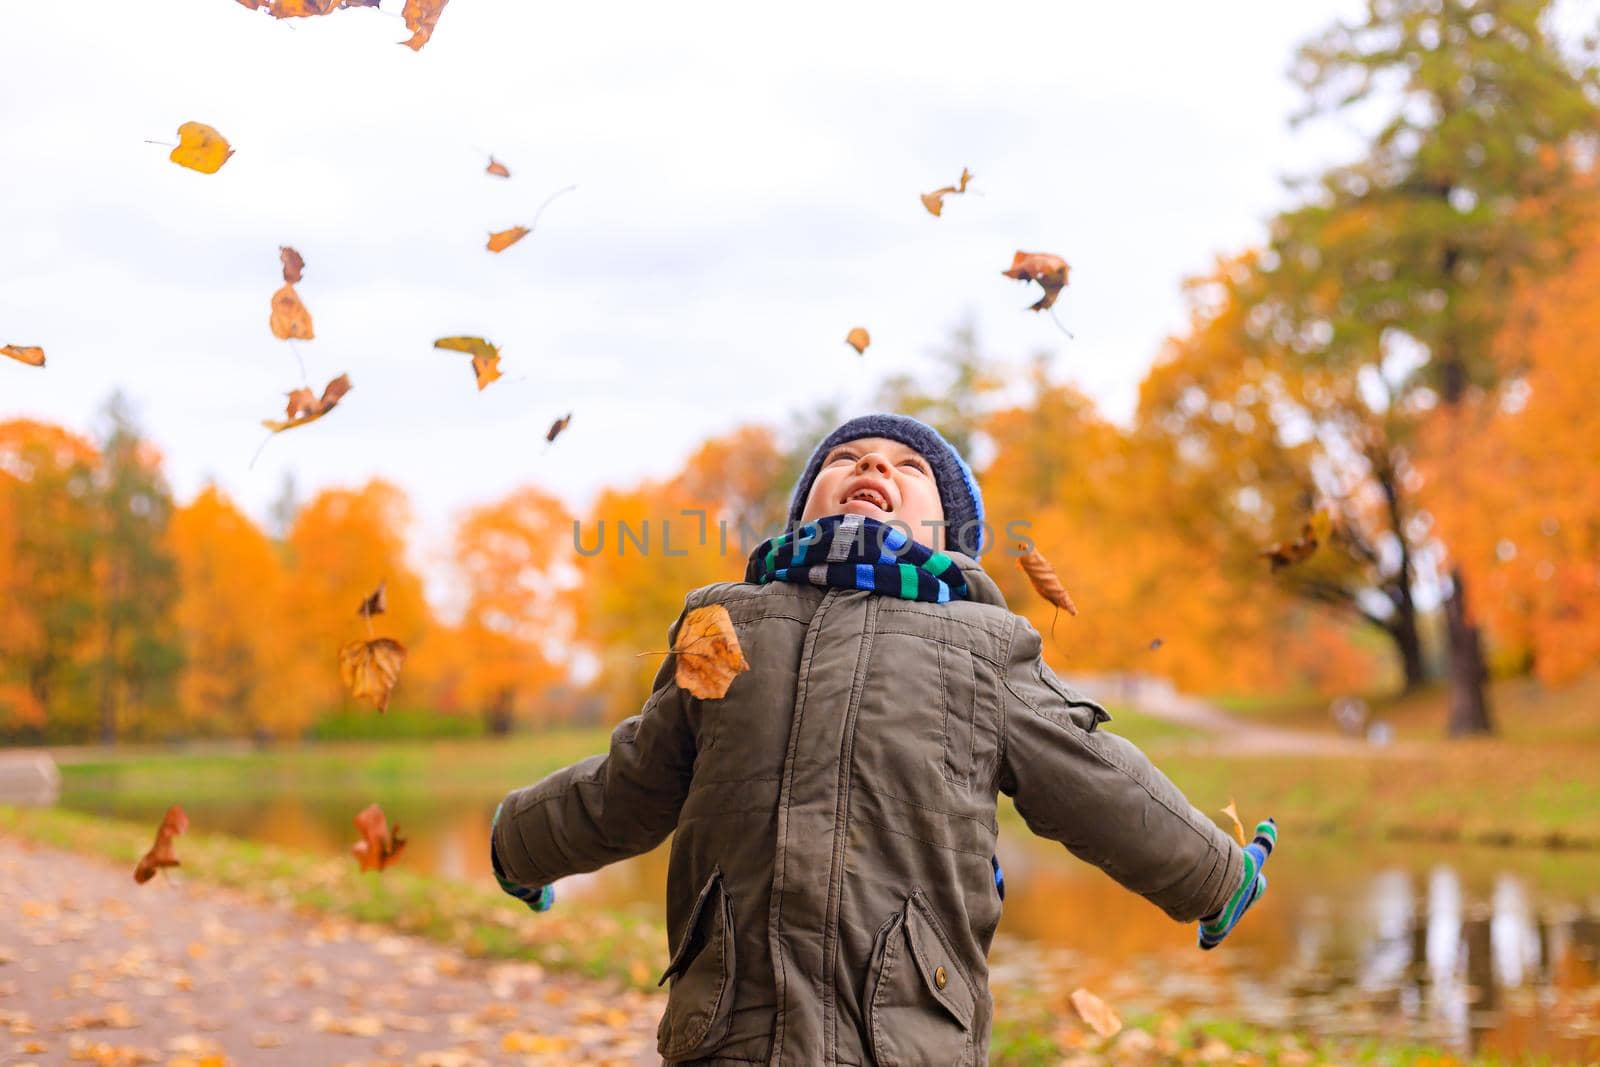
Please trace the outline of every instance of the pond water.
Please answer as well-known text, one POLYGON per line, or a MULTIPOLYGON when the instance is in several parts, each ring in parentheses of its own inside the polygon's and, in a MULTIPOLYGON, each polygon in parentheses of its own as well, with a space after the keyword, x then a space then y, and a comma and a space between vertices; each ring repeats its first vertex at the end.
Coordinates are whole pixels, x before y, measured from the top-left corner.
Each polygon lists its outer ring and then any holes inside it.
MULTIPOLYGON (((1126 1015, 1165 1008, 1328 1035, 1417 1039, 1456 1050, 1593 1063, 1600 1057, 1600 854, 1296 839, 1290 826, 1268 869, 1270 891, 1220 950, 1204 954, 1194 947, 1194 933, 1051 843, 1033 838, 1018 824, 1003 822, 1000 858, 1008 881, 1005 911, 991 958, 998 1014, 1005 1015, 1006 990, 1025 986, 1065 992, 1082 985, 1097 991, 1126 1015)), ((196 828, 331 854, 346 852, 355 838, 350 816, 375 798, 323 780, 297 790, 251 790, 183 803, 196 828)), ((486 844, 491 813, 502 789, 383 798, 384 809, 410 840, 402 862, 408 867, 469 881, 490 879, 486 844)), ((559 907, 592 903, 628 908, 662 921, 666 846, 650 854, 558 885, 559 907)), ((170 801, 122 791, 113 775, 67 774, 61 804, 70 809, 155 823, 170 801)))

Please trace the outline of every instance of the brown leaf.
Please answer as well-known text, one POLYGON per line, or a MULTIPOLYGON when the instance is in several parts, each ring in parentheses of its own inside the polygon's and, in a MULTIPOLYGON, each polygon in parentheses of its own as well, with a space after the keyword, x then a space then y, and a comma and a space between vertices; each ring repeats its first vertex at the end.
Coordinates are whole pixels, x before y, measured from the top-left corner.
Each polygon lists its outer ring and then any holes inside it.
POLYGON ((420 50, 430 39, 440 15, 448 0, 406 0, 402 12, 407 29, 412 31, 413 36, 402 43, 414 50, 420 50))
POLYGON ((406 839, 400 834, 398 823, 391 829, 380 806, 374 802, 354 817, 354 823, 362 838, 352 848, 362 871, 382 870, 398 856, 406 844, 406 839))
POLYGON ((1288 542, 1277 542, 1257 554, 1270 560, 1272 574, 1282 568, 1303 562, 1314 554, 1320 543, 1328 537, 1331 531, 1331 521, 1326 511, 1319 510, 1311 519, 1303 524, 1301 534, 1296 540, 1288 542))
POLYGON ((491 155, 489 163, 485 170, 487 174, 504 178, 509 179, 511 175, 508 169, 504 164, 499 162, 491 155))
POLYGON ((569 412, 568 414, 554 421, 547 432, 546 439, 547 443, 551 443, 566 429, 570 422, 573 414, 569 412))
POLYGON ((445 350, 464 352, 472 355, 472 366, 477 382, 477 387, 481 391, 489 384, 502 376, 498 366, 501 358, 498 347, 479 337, 456 336, 439 339, 434 342, 434 347, 445 350))
POLYGON ((172 149, 169 157, 173 163, 204 173, 212 174, 217 172, 233 153, 228 141, 212 127, 193 121, 184 123, 178 128, 179 144, 172 149))
POLYGON ((1044 296, 1029 308, 1033 310, 1044 310, 1051 307, 1062 289, 1067 285, 1070 267, 1060 256, 1043 253, 1027 253, 1019 251, 1014 254, 1014 259, 1011 268, 1001 273, 1005 276, 1020 280, 1038 282, 1044 291, 1044 296))
POLYGON ((381 580, 373 593, 363 600, 358 610, 359 615, 369 618, 374 615, 381 614, 386 611, 386 580, 381 580))
POLYGON ((42 347, 34 346, 20 346, 8 344, 0 347, 0 353, 11 358, 32 366, 41 367, 45 366, 45 354, 42 347))
POLYGON ((341 679, 355 699, 368 701, 381 712, 385 711, 407 654, 404 645, 390 638, 378 638, 370 640, 355 640, 340 649, 339 660, 341 679))
POLYGON ((677 656, 675 679, 678 685, 699 699, 721 699, 737 675, 748 669, 727 609, 718 603, 691 610, 683 622, 672 650, 677 656))
POLYGON ((1028 578, 1035 591, 1048 602, 1074 616, 1078 611, 1053 567, 1035 547, 1017 558, 1018 564, 1028 578))
POLYGON ((866 329, 860 326, 851 329, 847 334, 846 342, 853 347, 859 354, 863 354, 870 343, 870 335, 866 329))
POLYGON ((308 340, 314 338, 311 315, 298 296, 292 284, 286 284, 273 294, 269 325, 275 337, 286 340, 291 339, 308 340))
POLYGON ((173 845, 173 838, 187 830, 188 818, 180 806, 174 804, 166 812, 157 830, 154 844, 137 863, 134 874, 135 883, 143 884, 154 877, 158 869, 177 866, 181 863, 176 857, 173 845))
POLYGON ((490 252, 498 253, 516 243, 530 232, 529 228, 517 226, 506 230, 491 233, 488 239, 487 248, 490 252))
POLYGON ((280 246, 280 257, 283 269, 283 278, 286 284, 291 285, 296 284, 301 281, 304 267, 303 257, 292 247, 280 246))
POLYGON ((942 213, 943 198, 948 195, 964 193, 973 175, 964 167, 957 186, 946 186, 929 193, 920 194, 923 206, 932 214, 939 217, 942 213))
POLYGON ((1234 828, 1236 836, 1242 848, 1247 845, 1243 826, 1239 818, 1234 798, 1230 797, 1229 803, 1220 810, 1229 816, 1234 828))
POLYGON ((347 375, 341 375, 328 383, 320 399, 314 399, 310 390, 305 388, 297 389, 288 394, 289 400, 286 408, 287 420, 263 420, 263 426, 276 433, 312 422, 320 418, 335 407, 339 401, 352 387, 347 375))
POLYGON ((1078 988, 1071 993, 1070 1000, 1075 1011, 1084 1022, 1102 1038, 1114 1037, 1122 1028, 1122 1022, 1115 1012, 1100 998, 1086 989, 1078 988))

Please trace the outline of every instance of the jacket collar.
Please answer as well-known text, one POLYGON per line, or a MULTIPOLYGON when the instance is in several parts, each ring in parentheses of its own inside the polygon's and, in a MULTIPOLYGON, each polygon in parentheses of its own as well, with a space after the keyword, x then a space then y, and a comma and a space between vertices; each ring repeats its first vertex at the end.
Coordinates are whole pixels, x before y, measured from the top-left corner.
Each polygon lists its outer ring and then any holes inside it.
POLYGON ((968 589, 967 600, 1009 610, 1007 603, 997 584, 982 568, 977 559, 946 547, 945 552, 957 565, 966 581, 968 589))

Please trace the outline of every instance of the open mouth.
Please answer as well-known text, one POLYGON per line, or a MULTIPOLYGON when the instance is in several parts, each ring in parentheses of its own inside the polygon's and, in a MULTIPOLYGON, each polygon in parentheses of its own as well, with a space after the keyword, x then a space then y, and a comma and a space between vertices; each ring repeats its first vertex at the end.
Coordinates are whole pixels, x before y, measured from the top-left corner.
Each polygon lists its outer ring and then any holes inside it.
POLYGON ((857 490, 845 498, 845 503, 861 501, 871 504, 886 513, 891 513, 893 509, 889 501, 885 495, 874 489, 865 487, 857 490))

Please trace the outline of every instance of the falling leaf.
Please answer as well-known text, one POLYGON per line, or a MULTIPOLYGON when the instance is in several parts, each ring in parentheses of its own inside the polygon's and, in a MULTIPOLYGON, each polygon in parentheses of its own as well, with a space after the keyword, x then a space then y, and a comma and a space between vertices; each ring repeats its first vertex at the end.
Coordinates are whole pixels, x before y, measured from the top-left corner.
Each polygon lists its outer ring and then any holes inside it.
POLYGON ((283 269, 283 278, 286 284, 291 285, 296 284, 301 281, 304 267, 303 257, 292 247, 280 246, 280 257, 283 269))
POLYGON ((382 580, 371 595, 363 600, 358 610, 359 615, 369 618, 374 615, 381 614, 386 611, 386 580, 382 580))
POLYGON ((1073 1007, 1081 1019, 1101 1038, 1111 1038, 1121 1031, 1122 1023, 1119 1017, 1101 998, 1084 988, 1078 988, 1071 993, 1070 1000, 1073 1007))
POLYGON ((45 366, 45 355, 43 347, 8 345, 0 346, 0 353, 31 366, 41 367, 45 366))
POLYGON ((489 384, 502 376, 498 367, 500 356, 498 347, 479 337, 456 336, 436 340, 433 346, 440 349, 470 353, 472 357, 472 368, 476 377, 478 390, 482 390, 489 384))
POLYGON ((1257 554, 1270 560, 1272 573, 1276 573, 1281 568, 1303 562, 1314 554, 1320 543, 1328 537, 1331 526, 1331 520, 1326 512, 1319 510, 1310 520, 1304 523, 1299 538, 1290 542, 1277 542, 1257 554))
POLYGON ((1162 638, 1157 637, 1151 640, 1149 644, 1149 650, 1152 651, 1158 650, 1162 645, 1164 643, 1162 638))
POLYGON ((718 603, 697 608, 689 612, 682 625, 672 651, 677 654, 676 683, 699 699, 721 699, 737 675, 748 669, 727 609, 718 603))
POLYGON ((363 837, 352 848, 362 871, 382 870, 399 855, 407 841, 400 835, 398 823, 391 829, 380 806, 374 802, 354 817, 354 825, 363 837))
POLYGON ((290 339, 307 340, 314 338, 312 320, 308 310, 301 301, 292 284, 286 284, 273 294, 269 325, 275 337, 286 340, 290 339))
POLYGON ((1054 568, 1035 547, 1017 557, 1019 566, 1026 575, 1036 592, 1048 602, 1074 616, 1077 610, 1054 568))
POLYGON ((1229 803, 1220 810, 1229 816, 1234 828, 1236 836, 1242 848, 1247 844, 1243 826, 1239 818, 1234 798, 1230 797, 1229 803))
POLYGON ((552 443, 568 426, 572 418, 572 414, 570 411, 568 414, 554 421, 547 432, 546 437, 547 443, 552 443))
POLYGON ((511 178, 511 174, 506 166, 498 161, 491 155, 489 158, 489 163, 485 170, 487 174, 507 179, 511 178))
POLYGON ((924 207, 934 216, 942 215, 943 198, 947 195, 964 193, 973 175, 964 167, 957 186, 943 187, 932 192, 921 194, 921 200, 924 207))
POLYGON ((488 239, 487 248, 490 252, 498 253, 519 241, 531 231, 525 227, 517 226, 506 230, 491 233, 488 239))
POLYGON ((846 342, 853 347, 859 354, 863 354, 870 343, 870 335, 866 329, 858 326, 850 330, 846 337, 846 342))
POLYGON ((178 128, 179 144, 169 153, 171 161, 180 165, 203 173, 212 174, 217 172, 233 153, 228 141, 212 127, 193 121, 184 123, 178 128))
POLYGON ((406 656, 405 646, 390 638, 378 638, 370 640, 356 640, 345 645, 339 652, 340 677, 355 699, 368 701, 381 712, 385 711, 406 656))
POLYGON ((174 804, 166 812, 156 834, 155 843, 138 862, 134 874, 135 883, 143 884, 154 877, 158 869, 179 866, 180 862, 176 857, 172 839, 188 829, 188 818, 180 806, 174 804))
POLYGON ((287 18, 321 16, 342 8, 378 8, 380 0, 237 0, 240 4, 253 10, 264 9, 274 17, 280 19, 287 18))
POLYGON ((308 388, 296 389, 288 394, 289 399, 286 408, 286 421, 263 420, 263 426, 275 433, 307 424, 320 418, 335 407, 339 401, 352 387, 347 375, 341 375, 327 384, 320 399, 316 398, 308 388))
POLYGON ((401 42, 415 51, 420 50, 430 39, 436 24, 448 0, 406 0, 402 12, 407 29, 412 31, 413 35, 408 41, 401 42))
POLYGON ((1005 276, 1024 281, 1037 281, 1044 291, 1044 296, 1030 307, 1031 310, 1045 310, 1053 305, 1061 289, 1067 285, 1070 267, 1060 256, 1043 253, 1027 253, 1019 251, 1014 254, 1014 259, 1011 268, 1001 273, 1005 276))

